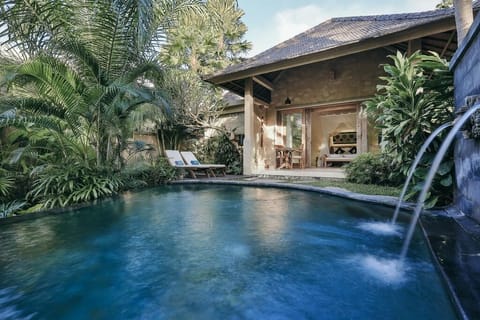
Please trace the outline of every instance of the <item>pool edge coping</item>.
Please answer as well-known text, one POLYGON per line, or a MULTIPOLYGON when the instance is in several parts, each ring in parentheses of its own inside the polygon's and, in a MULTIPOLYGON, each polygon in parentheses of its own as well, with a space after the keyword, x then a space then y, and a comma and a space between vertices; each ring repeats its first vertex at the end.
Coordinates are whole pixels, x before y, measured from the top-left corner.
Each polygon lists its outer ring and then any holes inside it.
MULTIPOLYGON (((258 180, 254 181, 236 180, 199 180, 187 179, 185 180, 176 180, 171 182, 170 184, 206 184, 233 185, 246 186, 269 187, 276 187, 284 189, 290 189, 315 192, 348 199, 393 207, 397 206, 398 198, 393 196, 374 195, 370 195, 353 192, 339 187, 319 187, 305 184, 271 181, 264 181, 258 180)), ((405 210, 412 211, 415 207, 415 203, 403 202, 401 208, 405 210)))

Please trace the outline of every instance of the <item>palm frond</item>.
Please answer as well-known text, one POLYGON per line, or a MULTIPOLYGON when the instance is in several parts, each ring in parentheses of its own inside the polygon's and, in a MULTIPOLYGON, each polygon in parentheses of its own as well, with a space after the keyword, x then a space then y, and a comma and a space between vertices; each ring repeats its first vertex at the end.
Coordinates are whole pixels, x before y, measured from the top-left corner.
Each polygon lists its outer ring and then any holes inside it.
POLYGON ((51 116, 47 116, 35 115, 37 116, 21 117, 12 118, 4 119, 0 119, 0 128, 5 127, 10 127, 31 128, 33 127, 38 128, 42 128, 52 130, 58 132, 63 132, 65 123, 61 121, 57 118, 49 117, 51 116))
POLYGON ((35 56, 38 53, 47 50, 52 39, 68 27, 67 17, 72 15, 72 8, 67 1, 15 0, 5 0, 0 7, 0 37, 3 41, 2 45, 6 46, 11 50, 18 48, 18 53, 22 54, 24 59, 35 56))
POLYGON ((124 70, 130 66, 135 58, 134 50, 131 46, 131 42, 129 38, 129 26, 125 24, 125 20, 123 16, 124 11, 122 5, 123 1, 91 0, 87 0, 77 5, 84 13, 76 16, 78 26, 77 35, 84 42, 87 49, 94 54, 103 73, 109 76, 110 80, 122 75, 124 70))
POLYGON ((108 79, 100 67, 99 62, 95 55, 90 51, 82 41, 76 38, 71 37, 67 39, 61 39, 63 40, 56 45, 68 58, 70 62, 74 61, 78 63, 75 67, 76 72, 85 78, 94 82, 104 85, 108 85, 108 79))
POLYGON ((9 109, 4 113, 0 114, 0 118, 15 118, 16 114, 16 110, 20 110, 29 114, 33 114, 38 115, 42 114, 45 115, 52 115, 57 117, 61 119, 65 119, 65 110, 60 109, 48 102, 44 100, 36 98, 25 98, 21 97, 19 98, 8 97, 4 98, 0 98, 0 109, 9 109))

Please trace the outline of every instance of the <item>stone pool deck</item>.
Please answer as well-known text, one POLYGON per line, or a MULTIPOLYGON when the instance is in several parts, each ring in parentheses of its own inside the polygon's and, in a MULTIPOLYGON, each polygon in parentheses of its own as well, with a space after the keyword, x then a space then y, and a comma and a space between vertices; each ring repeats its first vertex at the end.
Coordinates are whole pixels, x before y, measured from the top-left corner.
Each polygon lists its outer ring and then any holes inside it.
MULTIPOLYGON (((342 188, 332 187, 319 187, 308 184, 319 178, 306 175, 301 176, 297 175, 282 175, 239 176, 230 176, 210 178, 203 178, 193 179, 185 178, 171 182, 174 184, 215 184, 238 185, 252 186, 271 187, 295 189, 297 190, 319 192, 335 196, 361 201, 385 205, 395 207, 397 203, 397 197, 372 195, 368 195, 352 192, 342 188)), ((404 203, 401 208, 408 209, 413 209, 413 204, 409 203, 404 203)), ((343 179, 342 177, 332 177, 334 178, 343 179)), ((321 177, 324 178, 332 178, 330 177, 321 177)))

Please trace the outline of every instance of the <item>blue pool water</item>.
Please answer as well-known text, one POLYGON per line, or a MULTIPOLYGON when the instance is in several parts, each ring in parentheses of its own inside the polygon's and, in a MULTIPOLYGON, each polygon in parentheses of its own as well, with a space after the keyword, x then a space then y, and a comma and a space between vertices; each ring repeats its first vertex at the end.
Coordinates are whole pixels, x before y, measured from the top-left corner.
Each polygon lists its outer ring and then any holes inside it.
POLYGON ((388 219, 393 210, 320 194, 280 189, 226 186, 169 186, 125 195, 118 199, 63 214, 7 225, 0 226, 0 319, 456 319, 454 311, 431 260, 423 236, 416 234, 407 260, 400 269, 394 261, 403 243, 400 235, 386 236, 369 232, 358 226, 364 222, 388 219))

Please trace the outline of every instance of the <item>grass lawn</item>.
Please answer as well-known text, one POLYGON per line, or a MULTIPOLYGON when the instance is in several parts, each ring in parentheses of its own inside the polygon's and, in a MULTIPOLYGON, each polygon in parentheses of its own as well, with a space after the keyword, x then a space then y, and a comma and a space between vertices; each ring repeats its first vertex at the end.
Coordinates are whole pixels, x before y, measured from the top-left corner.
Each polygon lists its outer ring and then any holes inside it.
POLYGON ((392 187, 376 185, 366 184, 360 184, 352 183, 344 181, 331 179, 321 179, 323 180, 311 181, 306 181, 303 183, 319 187, 336 187, 345 189, 353 192, 370 195, 376 195, 393 196, 398 197, 401 191, 401 187, 392 187))

